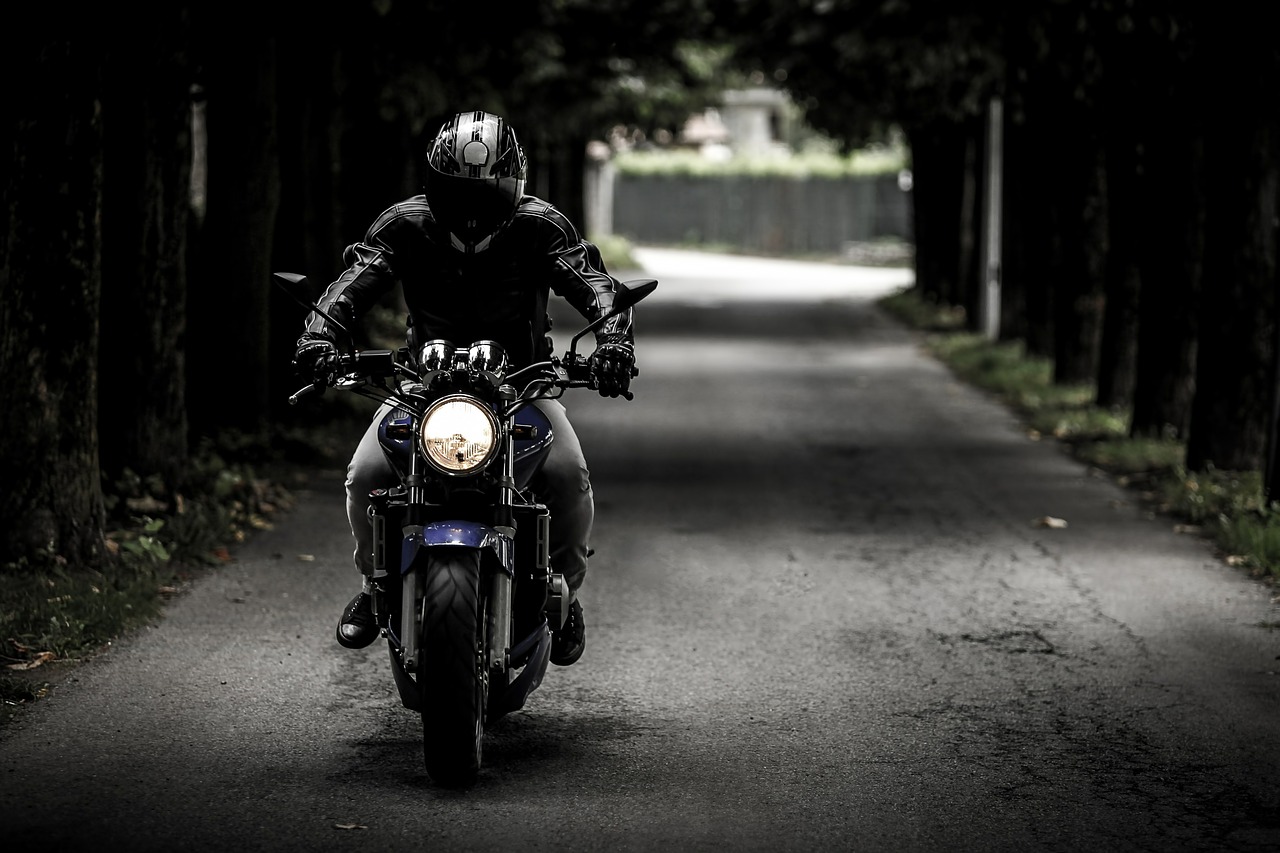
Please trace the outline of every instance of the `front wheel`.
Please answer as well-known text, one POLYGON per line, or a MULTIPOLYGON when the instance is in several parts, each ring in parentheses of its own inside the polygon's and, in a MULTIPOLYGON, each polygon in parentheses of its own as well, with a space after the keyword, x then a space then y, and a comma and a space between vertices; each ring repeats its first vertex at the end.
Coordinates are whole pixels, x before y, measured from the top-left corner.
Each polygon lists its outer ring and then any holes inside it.
POLYGON ((428 558, 423 599, 420 653, 423 660, 417 681, 421 699, 424 757, 427 773, 438 784, 455 787, 473 783, 481 766, 487 687, 485 664, 485 621, 479 581, 479 555, 472 551, 445 552, 428 558))

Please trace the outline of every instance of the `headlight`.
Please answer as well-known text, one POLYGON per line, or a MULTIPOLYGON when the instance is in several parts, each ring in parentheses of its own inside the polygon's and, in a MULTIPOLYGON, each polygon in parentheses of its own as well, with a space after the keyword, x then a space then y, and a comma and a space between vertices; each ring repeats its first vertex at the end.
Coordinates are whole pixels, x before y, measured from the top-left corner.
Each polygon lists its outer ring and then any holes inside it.
POLYGON ((430 406, 422 419, 419 435, 422 452, 431 464, 443 473, 453 475, 466 475, 481 471, 497 453, 499 432, 497 419, 490 410, 469 397, 456 395, 442 398, 430 406))

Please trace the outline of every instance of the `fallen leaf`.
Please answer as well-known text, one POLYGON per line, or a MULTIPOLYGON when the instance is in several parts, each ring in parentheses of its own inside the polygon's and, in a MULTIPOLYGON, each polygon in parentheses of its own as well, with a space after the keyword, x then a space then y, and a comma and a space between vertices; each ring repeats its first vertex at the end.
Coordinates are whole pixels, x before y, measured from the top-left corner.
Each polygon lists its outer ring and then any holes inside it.
POLYGON ((126 498, 125 502, 127 507, 134 512, 140 512, 150 514, 155 514, 163 512, 167 510, 168 504, 149 495, 135 498, 126 498))
POLYGON ((15 671, 27 671, 37 668, 50 661, 56 660, 56 655, 51 650, 38 653, 32 660, 7 665, 7 669, 15 671))
POLYGON ((1033 526, 1046 528, 1059 529, 1068 527, 1067 521, 1063 519, 1051 516, 1045 516, 1035 519, 1031 522, 1033 526))
POLYGON ((1228 555, 1226 559, 1227 564, 1233 566, 1241 566, 1246 564, 1248 560, 1248 557, 1243 555, 1228 555))

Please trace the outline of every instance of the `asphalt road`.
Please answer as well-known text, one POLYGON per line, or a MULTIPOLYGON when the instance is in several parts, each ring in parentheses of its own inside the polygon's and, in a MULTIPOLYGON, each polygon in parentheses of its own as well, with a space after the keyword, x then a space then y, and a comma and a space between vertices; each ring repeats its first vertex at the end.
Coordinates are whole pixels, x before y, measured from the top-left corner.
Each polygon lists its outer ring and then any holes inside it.
POLYGON ((904 282, 903 273, 645 251, 639 256, 661 287, 639 311, 641 372, 632 404, 580 394, 568 401, 592 467, 598 510, 592 569, 584 591, 589 648, 577 666, 553 669, 525 708, 490 731, 482 780, 465 793, 434 788, 420 766, 420 724, 395 698, 383 648, 344 652, 332 639, 334 619, 355 589, 338 476, 318 477, 295 510, 171 605, 164 620, 83 668, 0 738, 0 844, 7 850, 370 850, 781 851, 1280 850, 1280 611, 1270 589, 1217 560, 1207 544, 1144 512, 1130 495, 1022 431, 1005 411, 922 354, 916 338, 875 311, 870 299, 904 282), (1036 526, 1044 515, 1067 520, 1065 529, 1036 526))

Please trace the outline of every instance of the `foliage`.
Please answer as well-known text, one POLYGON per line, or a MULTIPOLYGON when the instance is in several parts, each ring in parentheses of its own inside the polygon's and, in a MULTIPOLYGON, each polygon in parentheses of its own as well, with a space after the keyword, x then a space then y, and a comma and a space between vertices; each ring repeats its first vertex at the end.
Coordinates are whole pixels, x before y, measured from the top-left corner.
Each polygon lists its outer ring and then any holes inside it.
POLYGON ((1185 466, 1186 442, 1164 439, 1129 438, 1129 412, 1096 407, 1092 386, 1061 386, 1053 384, 1051 360, 1027 355, 1022 341, 993 342, 964 330, 943 309, 939 320, 939 307, 925 302, 912 288, 882 299, 881 307, 914 329, 931 330, 926 340, 929 350, 960 378, 999 397, 1023 418, 1032 437, 1050 436, 1068 445, 1077 458, 1117 477, 1118 484, 1142 489, 1160 509, 1213 538, 1225 552, 1228 562, 1280 577, 1280 506, 1265 501, 1261 473, 1224 471, 1189 472, 1185 466))
POLYGON ((456 4, 430 0, 416 3, 387 3, 383 15, 362 14, 371 37, 366 46, 377 77, 386 80, 384 110, 401 113, 418 133, 436 117, 463 104, 484 105, 509 117, 517 127, 535 128, 549 139, 604 137, 616 124, 645 128, 678 126, 688 114, 701 108, 723 84, 728 51, 706 42, 711 19, 705 0, 541 0, 510 5, 477 28, 473 12, 456 4), (422 32, 431 32, 432 42, 452 49, 423 51, 422 32))
POLYGON ((1001 49, 1003 8, 995 3, 978 0, 949 4, 944 15, 933 5, 920 2, 867 3, 856 0, 725 0, 719 8, 740 64, 754 63, 767 77, 786 87, 806 110, 806 120, 853 147, 878 137, 887 121, 911 126, 923 117, 963 118, 981 113, 988 97, 999 88, 1004 71, 1001 49))
POLYGON ((1228 555, 1229 562, 1280 577, 1280 506, 1265 500, 1261 473, 1224 471, 1211 468, 1202 472, 1190 472, 1179 464, 1160 486, 1160 498, 1170 511, 1194 524, 1203 526, 1222 546, 1228 555))
POLYGON ((205 441, 194 455, 182 491, 170 489, 159 479, 125 471, 115 482, 104 484, 110 530, 105 534, 110 563, 95 571, 72 565, 52 552, 39 553, 0 568, 0 662, 12 673, 0 682, 0 698, 9 706, 39 697, 41 675, 60 664, 91 656, 118 637, 159 617, 166 597, 172 595, 201 567, 230 561, 230 549, 256 530, 269 529, 272 516, 291 505, 292 498, 279 479, 263 479, 247 459, 268 468, 285 462, 285 450, 270 450, 293 446, 285 435, 270 441, 261 437, 230 433, 205 441))
POLYGON ((802 179, 840 178, 894 174, 904 167, 907 153, 900 147, 878 146, 859 150, 843 155, 819 152, 805 153, 789 156, 737 156, 724 160, 716 160, 690 150, 640 150, 621 153, 613 160, 620 174, 638 176, 693 176, 697 177, 726 176, 779 177, 802 179))
POLYGON ((966 321, 964 308, 957 306, 942 305, 934 300, 924 298, 915 289, 907 289, 885 296, 880 303, 881 307, 913 328, 933 332, 950 332, 963 330, 966 321))
POLYGON ((44 653, 52 653, 50 660, 68 660, 87 656, 132 627, 154 617, 160 610, 159 588, 174 580, 166 561, 156 560, 153 555, 136 556, 127 553, 108 572, 86 571, 64 565, 30 566, 26 572, 6 572, 0 579, 4 586, 0 601, 0 625, 4 632, 0 642, 0 654, 7 663, 32 660, 44 653))
POLYGON ((171 489, 156 477, 142 479, 128 469, 115 483, 104 485, 109 515, 108 549, 134 565, 159 567, 171 562, 209 565, 223 559, 226 544, 242 542, 250 530, 270 528, 269 518, 292 499, 280 485, 257 476, 249 460, 265 463, 272 461, 271 439, 227 430, 216 438, 205 438, 194 452, 180 489, 171 489))
POLYGON ((1165 488, 1163 496, 1168 505, 1193 523, 1203 523, 1225 516, 1237 517, 1249 514, 1262 514, 1264 510, 1260 476, 1255 472, 1226 472, 1213 469, 1203 472, 1190 472, 1179 466, 1173 478, 1165 488))
POLYGON ((605 266, 612 274, 622 270, 633 270, 638 269, 640 265, 633 255, 631 242, 622 235, 611 234, 609 235, 594 235, 590 238, 600 251, 605 266))
POLYGON ((1081 444, 1076 447, 1076 453, 1079 458, 1102 469, 1117 474, 1121 477, 1153 471, 1162 472, 1173 472, 1181 465, 1185 457, 1185 446, 1181 442, 1160 438, 1132 438, 1124 434, 1118 434, 1108 439, 1081 444))

